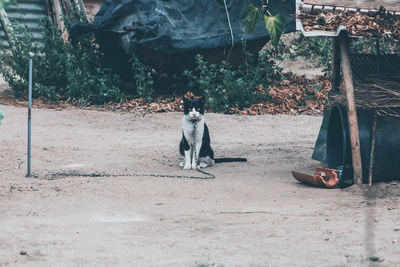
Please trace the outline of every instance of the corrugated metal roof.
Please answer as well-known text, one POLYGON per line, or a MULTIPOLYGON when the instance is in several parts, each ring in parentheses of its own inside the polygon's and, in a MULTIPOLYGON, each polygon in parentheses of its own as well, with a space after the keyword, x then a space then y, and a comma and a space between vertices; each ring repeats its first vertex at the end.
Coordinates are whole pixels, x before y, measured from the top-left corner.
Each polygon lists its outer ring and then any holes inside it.
MULTIPOLYGON (((17 0, 17 4, 7 7, 6 11, 8 18, 12 24, 20 23, 22 25, 26 25, 30 33, 32 34, 34 41, 40 42, 43 38, 44 34, 44 28, 41 21, 46 18, 47 14, 47 10, 45 0, 17 0)), ((2 25, 1 24, 0 33, 0 47, 9 47, 8 43, 7 38, 2 25)))

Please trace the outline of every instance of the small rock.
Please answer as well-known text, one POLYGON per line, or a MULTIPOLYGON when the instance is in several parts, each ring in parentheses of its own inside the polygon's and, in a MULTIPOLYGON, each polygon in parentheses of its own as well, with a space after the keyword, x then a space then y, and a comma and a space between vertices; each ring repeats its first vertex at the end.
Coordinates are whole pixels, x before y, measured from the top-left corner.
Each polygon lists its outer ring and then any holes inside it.
POLYGON ((367 259, 372 262, 383 262, 384 260, 382 258, 374 256, 370 257, 367 259))
POLYGON ((21 250, 20 253, 20 255, 28 255, 27 251, 25 251, 21 250))
POLYGON ((55 187, 50 188, 58 192, 62 191, 61 190, 61 188, 57 186, 53 186, 55 187))

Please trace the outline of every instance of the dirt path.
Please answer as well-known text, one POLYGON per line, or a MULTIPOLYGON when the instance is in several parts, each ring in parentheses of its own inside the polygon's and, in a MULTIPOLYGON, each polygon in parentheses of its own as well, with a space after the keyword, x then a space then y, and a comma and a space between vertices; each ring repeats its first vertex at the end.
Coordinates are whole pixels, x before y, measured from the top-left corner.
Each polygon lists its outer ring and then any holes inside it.
POLYGON ((185 175, 198 175, 193 171, 182 171, 177 166, 180 160, 177 150, 180 137, 181 114, 173 113, 141 116, 130 114, 76 110, 33 110, 33 171, 39 178, 26 179, 26 109, 3 107, 5 118, 0 128, 0 266, 369 266, 400 266, 400 211, 399 207, 400 187, 398 183, 376 186, 367 200, 364 196, 365 189, 356 188, 328 190, 312 188, 296 182, 290 175, 290 170, 313 172, 318 163, 310 159, 322 117, 304 116, 257 116, 253 117, 206 114, 216 156, 245 156, 249 163, 219 164, 207 170, 217 175, 215 180, 177 179, 126 176, 101 178, 75 177, 47 180, 42 179, 45 174, 63 171, 95 172, 112 174, 141 173, 157 173, 185 175), (367 257, 377 256, 383 262, 370 262, 367 257))

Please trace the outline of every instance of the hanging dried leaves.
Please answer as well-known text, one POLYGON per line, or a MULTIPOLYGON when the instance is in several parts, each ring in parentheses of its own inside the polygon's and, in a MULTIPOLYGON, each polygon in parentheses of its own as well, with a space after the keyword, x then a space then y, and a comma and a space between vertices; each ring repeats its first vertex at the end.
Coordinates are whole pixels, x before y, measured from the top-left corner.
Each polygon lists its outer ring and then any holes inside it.
POLYGON ((326 13, 303 13, 297 16, 302 22, 305 31, 325 31, 336 32, 341 25, 346 27, 351 36, 358 36, 374 38, 389 38, 400 41, 400 18, 395 16, 392 12, 386 11, 382 6, 378 12, 370 14, 362 14, 359 12, 351 12, 347 10, 343 12, 337 13, 330 12, 326 13))

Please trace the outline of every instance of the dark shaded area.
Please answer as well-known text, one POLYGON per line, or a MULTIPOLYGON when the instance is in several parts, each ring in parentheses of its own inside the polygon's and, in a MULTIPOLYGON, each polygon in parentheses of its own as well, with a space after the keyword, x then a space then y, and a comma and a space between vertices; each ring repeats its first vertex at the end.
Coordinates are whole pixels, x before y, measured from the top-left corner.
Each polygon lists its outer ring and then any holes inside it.
MULTIPOLYGON (((188 51, 217 48, 223 46, 230 46, 232 42, 228 20, 228 16, 231 24, 234 37, 236 43, 243 39, 247 41, 262 39, 268 36, 263 19, 257 24, 254 33, 248 34, 242 18, 246 9, 250 3, 259 5, 261 1, 250 0, 246 1, 240 0, 232 0, 226 1, 228 12, 227 14, 223 0, 206 0, 202 1, 188 0, 163 1, 157 0, 125 0, 121 1, 107 0, 95 17, 96 32, 113 32, 127 35, 128 40, 124 41, 127 47, 122 48, 128 53, 135 45, 162 54, 171 55, 188 51)), ((287 22, 285 32, 295 31, 294 18, 289 15, 295 13, 295 1, 271 1, 269 9, 272 14, 280 12, 285 15, 287 22)))
MULTIPOLYGON (((70 29, 71 38, 80 39, 80 33, 84 34, 92 27, 104 56, 105 65, 111 67, 125 79, 129 78, 131 74, 131 68, 129 60, 134 53, 142 62, 149 65, 160 73, 164 73, 171 77, 193 67, 195 54, 203 54, 206 61, 216 63, 229 59, 233 65, 237 65, 245 58, 240 44, 246 40, 249 52, 258 52, 269 39, 263 17, 257 24, 253 33, 248 34, 242 18, 249 4, 261 5, 259 0, 232 0, 226 1, 228 13, 226 12, 223 0, 206 0, 202 1, 186 0, 163 1, 157 0, 107 0, 103 5, 95 17, 94 26, 87 25, 87 29, 81 24, 77 27, 70 29), (232 28, 234 48, 232 45, 231 28, 232 28), (231 25, 230 30, 228 19, 231 25)), ((295 18, 289 15, 295 14, 295 0, 281 0, 279 1, 271 1, 269 9, 272 14, 281 13, 285 15, 286 21, 285 32, 295 32, 295 18)))
MULTIPOLYGON (((353 175, 351 149, 347 113, 346 108, 336 103, 330 108, 325 111, 322 123, 312 156, 312 159, 327 163, 330 168, 336 169, 340 166, 343 166, 343 179, 341 185, 345 187, 353 184, 353 175)), ((378 117, 376 130, 373 175, 373 182, 391 181, 400 179, 400 156, 396 154, 396 150, 400 149, 400 138, 396 138, 396 132, 400 130, 400 119, 386 116, 378 117)), ((365 54, 353 54, 351 57, 351 63, 352 71, 356 81, 356 87, 358 82, 362 82, 366 79, 373 77, 388 81, 398 81, 400 72, 400 57, 396 54, 375 55, 365 54)), ((372 127, 373 123, 373 111, 357 108, 357 112, 359 128, 363 181, 365 184, 368 180, 370 159, 372 127)), ((329 95, 330 101, 335 103, 335 95, 342 93, 338 91, 331 91, 329 95)))
MULTIPOLYGON (((313 158, 327 163, 329 168, 337 169, 341 165, 343 168, 341 186, 345 187, 353 184, 353 172, 350 139, 348 121, 346 108, 336 103, 332 107, 331 111, 325 114, 324 118, 324 122, 320 132, 322 139, 317 140, 316 149, 319 153, 314 153, 313 158), (326 148, 326 159, 324 157, 324 145, 326 148), (323 139, 327 140, 324 143, 323 139)), ((391 181, 400 179, 400 156, 398 152, 400 149, 400 137, 398 134, 400 131, 400 119, 391 117, 377 117, 374 160, 373 165, 373 183, 391 181)), ((364 184, 368 182, 371 146, 371 137, 373 121, 373 111, 360 109, 358 107, 357 111, 360 141, 363 180, 364 184)))

